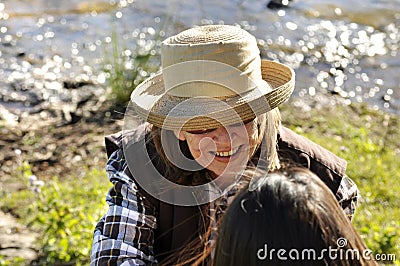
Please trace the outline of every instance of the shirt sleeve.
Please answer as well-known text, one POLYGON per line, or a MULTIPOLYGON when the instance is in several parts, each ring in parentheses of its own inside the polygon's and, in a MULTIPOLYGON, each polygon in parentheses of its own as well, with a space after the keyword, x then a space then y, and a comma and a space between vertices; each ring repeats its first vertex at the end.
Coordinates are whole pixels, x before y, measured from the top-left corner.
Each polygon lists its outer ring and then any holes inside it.
POLYGON ((123 266, 132 265, 153 265, 158 264, 153 254, 154 232, 156 228, 156 212, 154 206, 141 195, 140 191, 132 178, 127 174, 128 169, 122 150, 117 150, 109 158, 106 168, 108 176, 113 185, 106 198, 109 207, 107 212, 100 220, 95 228, 91 254, 90 266, 111 265, 123 266))
POLYGON ((341 181, 339 188, 335 196, 338 200, 338 201, 344 212, 350 220, 353 218, 358 202, 359 195, 359 191, 354 181, 347 176, 344 176, 341 181))

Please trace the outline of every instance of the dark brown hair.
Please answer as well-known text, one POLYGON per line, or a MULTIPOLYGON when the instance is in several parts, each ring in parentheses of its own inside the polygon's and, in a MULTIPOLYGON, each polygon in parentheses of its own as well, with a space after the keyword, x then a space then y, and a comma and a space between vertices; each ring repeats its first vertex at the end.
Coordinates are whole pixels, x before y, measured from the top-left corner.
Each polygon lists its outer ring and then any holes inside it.
POLYGON ((369 261, 363 258, 362 253, 367 247, 352 225, 350 221, 345 215, 333 194, 329 189, 317 176, 307 169, 303 168, 289 168, 267 174, 256 173, 256 176, 260 176, 256 182, 256 189, 252 191, 246 189, 239 194, 229 207, 220 226, 219 234, 215 250, 214 265, 330 265, 377 265, 373 260, 369 261), (290 260, 288 253, 292 248, 300 252, 311 249, 315 251, 316 257, 307 254, 298 260, 294 259, 290 260), (270 251, 274 248, 275 254, 260 259, 257 254, 267 255, 262 253, 265 247, 270 251), (335 249, 343 246, 337 253, 337 259, 322 250, 335 249), (278 258, 276 252, 280 249, 286 250, 286 261, 278 258), (359 257, 350 254, 352 250, 359 252, 359 257), (342 241, 340 247, 338 241, 342 241))

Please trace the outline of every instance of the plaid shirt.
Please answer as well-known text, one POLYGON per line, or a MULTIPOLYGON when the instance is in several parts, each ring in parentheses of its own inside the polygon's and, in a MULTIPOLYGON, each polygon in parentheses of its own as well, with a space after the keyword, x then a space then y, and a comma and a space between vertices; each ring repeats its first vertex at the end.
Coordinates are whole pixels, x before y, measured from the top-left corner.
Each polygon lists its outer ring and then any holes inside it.
MULTIPOLYGON (((123 154, 122 150, 116 150, 110 157, 106 166, 108 176, 113 185, 106 198, 109 208, 107 212, 100 220, 95 229, 91 257, 91 266, 114 265, 154 265, 158 263, 153 253, 154 231, 157 227, 156 210, 151 204, 140 192, 134 180, 129 177, 128 166, 123 154)), ((357 204, 358 190, 354 182, 349 177, 344 177, 336 194, 339 203, 347 216, 351 219, 354 213, 357 204)), ((213 202, 210 206, 210 213, 212 217, 215 217, 212 212, 217 209, 217 206, 223 206, 232 200, 226 198, 231 196, 235 193, 227 193, 228 196, 222 197, 213 202)))

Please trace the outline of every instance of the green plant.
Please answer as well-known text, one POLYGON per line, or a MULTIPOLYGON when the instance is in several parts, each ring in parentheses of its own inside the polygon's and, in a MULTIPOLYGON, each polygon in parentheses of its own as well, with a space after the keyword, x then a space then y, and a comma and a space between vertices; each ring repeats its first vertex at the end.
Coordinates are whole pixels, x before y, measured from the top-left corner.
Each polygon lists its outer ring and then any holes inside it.
POLYGON ((0 266, 21 266, 25 265, 24 260, 24 259, 19 257, 10 259, 7 259, 5 256, 1 255, 0 256, 0 266))
POLYGON ((41 257, 40 262, 44 265, 49 265, 66 263, 76 265, 88 265, 94 227, 106 208, 104 199, 108 186, 104 171, 93 170, 88 173, 86 177, 78 180, 69 179, 65 181, 61 181, 55 178, 43 187, 35 202, 33 202, 29 208, 30 226, 40 232, 41 257))
POLYGON ((111 88, 111 95, 115 104, 121 105, 125 105, 129 100, 130 95, 136 86, 151 74, 159 69, 158 63, 152 64, 150 62, 154 55, 158 54, 157 47, 158 41, 161 31, 156 32, 153 28, 143 28, 140 32, 136 32, 135 44, 133 44, 131 49, 128 49, 126 44, 121 44, 121 40, 125 39, 120 37, 118 31, 114 23, 111 37, 107 39, 109 44, 105 47, 104 54, 104 63, 103 70, 106 75, 108 83, 111 88))

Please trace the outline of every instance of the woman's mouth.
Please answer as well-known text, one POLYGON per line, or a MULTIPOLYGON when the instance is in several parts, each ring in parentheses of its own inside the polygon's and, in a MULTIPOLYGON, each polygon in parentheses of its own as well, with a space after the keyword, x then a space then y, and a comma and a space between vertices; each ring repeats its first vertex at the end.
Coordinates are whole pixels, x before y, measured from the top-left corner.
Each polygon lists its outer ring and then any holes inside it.
POLYGON ((235 155, 240 150, 242 145, 240 146, 235 148, 229 151, 219 151, 211 152, 211 154, 212 154, 216 157, 218 157, 222 159, 223 158, 229 158, 235 155))

